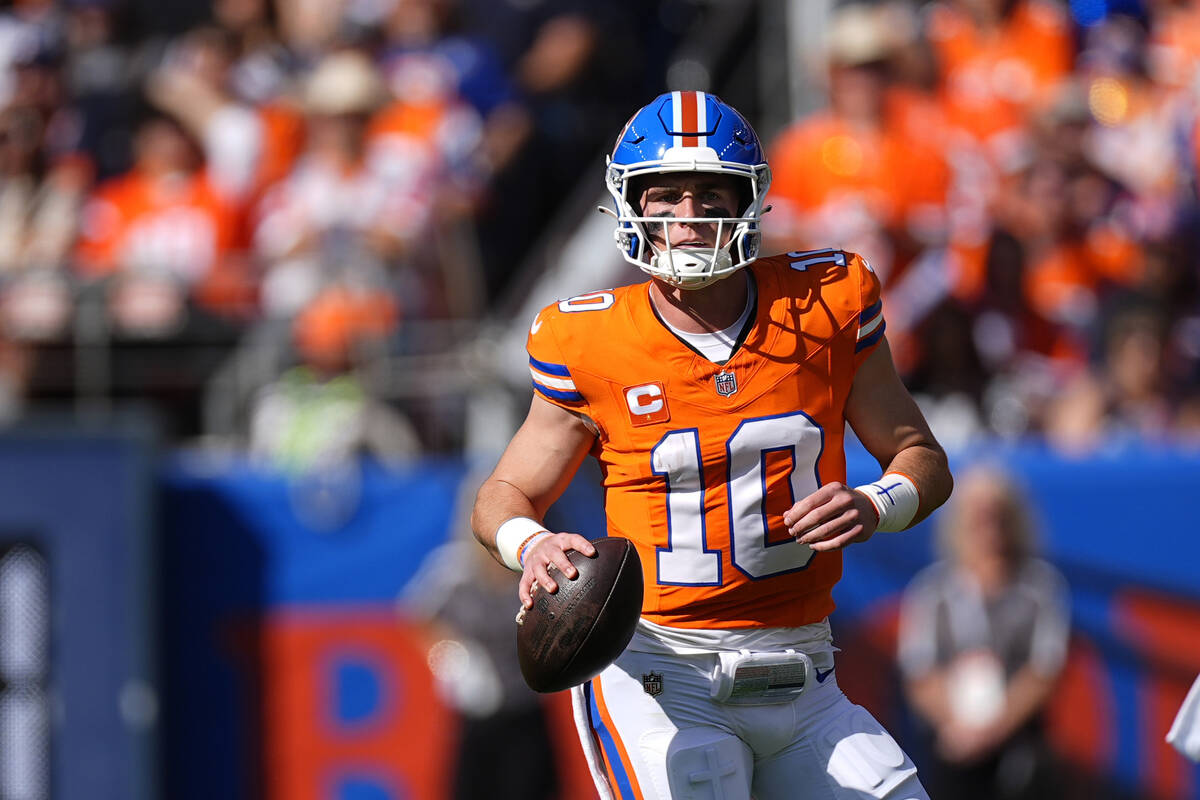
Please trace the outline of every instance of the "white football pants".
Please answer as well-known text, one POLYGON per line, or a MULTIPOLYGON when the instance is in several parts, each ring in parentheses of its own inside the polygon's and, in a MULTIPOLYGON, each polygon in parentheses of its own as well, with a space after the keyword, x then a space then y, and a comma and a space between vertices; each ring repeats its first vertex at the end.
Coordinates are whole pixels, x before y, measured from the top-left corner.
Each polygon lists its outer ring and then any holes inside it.
POLYGON ((831 670, 811 676, 804 692, 791 701, 767 705, 727 705, 710 699, 711 676, 718 658, 714 655, 665 655, 628 651, 596 678, 572 690, 577 728, 601 798, 627 800, 857 800, 884 798, 891 800, 929 800, 911 760, 869 712, 851 702, 838 687, 831 670))

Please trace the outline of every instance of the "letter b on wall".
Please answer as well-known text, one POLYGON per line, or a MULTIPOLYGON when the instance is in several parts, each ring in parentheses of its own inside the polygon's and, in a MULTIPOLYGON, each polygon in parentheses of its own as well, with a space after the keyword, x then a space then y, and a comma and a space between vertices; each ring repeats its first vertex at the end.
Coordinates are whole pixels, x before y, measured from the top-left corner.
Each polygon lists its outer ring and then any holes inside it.
POLYGON ((454 750, 455 716, 440 703, 428 669, 420 630, 387 611, 336 611, 317 609, 310 611, 293 610, 269 614, 264 635, 263 703, 265 795, 268 800, 421 800, 447 797, 454 750))

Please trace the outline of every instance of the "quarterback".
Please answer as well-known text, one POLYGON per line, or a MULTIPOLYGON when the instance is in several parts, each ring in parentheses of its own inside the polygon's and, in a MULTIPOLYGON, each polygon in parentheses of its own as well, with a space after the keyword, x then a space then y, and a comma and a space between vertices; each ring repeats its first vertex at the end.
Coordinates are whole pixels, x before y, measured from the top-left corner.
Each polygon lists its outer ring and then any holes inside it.
POLYGON ((534 396, 527 418, 478 493, 471 522, 477 538, 503 563, 522 573, 518 593, 523 606, 532 606, 532 592, 557 590, 550 566, 569 578, 576 574, 565 552, 595 550, 582 535, 545 529, 540 520, 590 453, 603 473, 608 532, 632 540, 640 553, 646 589, 639 627, 625 653, 593 680, 572 690, 581 741, 602 798, 926 798, 912 762, 867 711, 849 701, 837 686, 829 616, 846 546, 917 523, 946 500, 953 486, 945 455, 895 371, 886 339, 879 281, 865 258, 832 248, 759 257, 760 226, 770 174, 760 141, 741 114, 712 94, 688 91, 663 94, 634 114, 617 139, 605 173, 620 254, 651 276, 648 282, 571 297, 546 307, 533 319, 527 344, 534 396), (843 439, 847 423, 881 466, 878 481, 847 487, 843 439))

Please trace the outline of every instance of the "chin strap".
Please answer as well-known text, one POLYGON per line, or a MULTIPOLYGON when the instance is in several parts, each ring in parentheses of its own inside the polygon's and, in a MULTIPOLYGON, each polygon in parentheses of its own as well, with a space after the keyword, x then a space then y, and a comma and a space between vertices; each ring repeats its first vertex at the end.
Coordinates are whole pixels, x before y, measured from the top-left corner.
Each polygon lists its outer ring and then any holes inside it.
POLYGON ((732 259, 727 247, 714 249, 672 248, 654 253, 650 263, 660 278, 678 287, 687 289, 703 287, 730 275, 732 259))

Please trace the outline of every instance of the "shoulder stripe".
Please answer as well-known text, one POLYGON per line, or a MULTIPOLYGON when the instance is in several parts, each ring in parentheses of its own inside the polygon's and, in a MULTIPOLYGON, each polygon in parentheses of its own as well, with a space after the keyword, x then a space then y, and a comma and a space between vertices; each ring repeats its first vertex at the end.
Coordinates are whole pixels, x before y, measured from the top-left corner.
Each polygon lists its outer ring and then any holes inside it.
POLYGON ((861 325, 867 322, 873 317, 880 313, 882 309, 882 300, 879 299, 860 314, 860 325, 861 325))
POLYGON ((886 326, 882 316, 877 317, 879 323, 877 328, 871 333, 864 338, 860 338, 855 348, 856 353, 861 351, 877 343, 883 336, 886 326))
POLYGON ((573 379, 553 377, 539 371, 531 367, 530 371, 532 379, 537 383, 546 387, 566 391, 578 391, 573 379))
POLYGON ((538 383, 537 381, 533 381, 533 388, 542 394, 549 398, 565 402, 582 402, 584 398, 582 394, 576 391, 561 391, 547 387, 538 383))
POLYGON ((860 341, 870 335, 884 322, 884 318, 882 314, 879 314, 870 322, 865 325, 860 326, 857 338, 860 341))
POLYGON ((531 367, 549 375, 566 377, 570 378, 570 370, 564 365, 540 361, 530 355, 530 363, 531 367))

